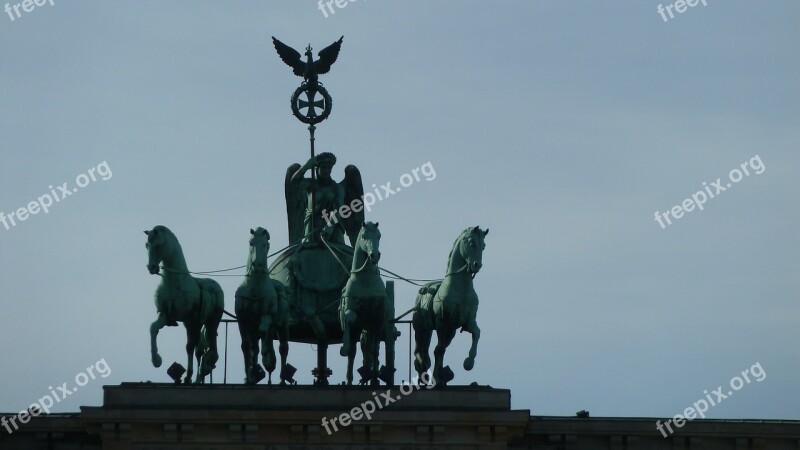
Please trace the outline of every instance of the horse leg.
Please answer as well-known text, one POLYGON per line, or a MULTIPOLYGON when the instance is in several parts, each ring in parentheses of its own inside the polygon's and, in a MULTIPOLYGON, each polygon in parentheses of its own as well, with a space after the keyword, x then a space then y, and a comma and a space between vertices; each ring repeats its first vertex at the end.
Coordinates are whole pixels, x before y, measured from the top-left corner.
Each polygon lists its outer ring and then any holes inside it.
POLYGON ((250 384, 251 376, 251 365, 250 350, 249 333, 247 323, 241 319, 241 316, 237 323, 241 338, 241 348, 244 361, 244 367, 245 375, 244 384, 250 384))
MULTIPOLYGON (((385 328, 383 334, 384 338, 384 342, 386 366, 389 374, 389 380, 388 385, 392 386, 395 384, 394 380, 395 358, 395 345, 397 336, 395 332, 396 330, 393 323, 390 322, 385 324, 385 328)), ((376 359, 378 356, 380 342, 378 342, 376 346, 376 359)))
MULTIPOLYGON (((348 360, 347 369, 347 373, 346 377, 347 385, 350 386, 353 384, 353 367, 357 351, 357 339, 348 337, 347 343, 349 349, 347 355, 348 360)), ((343 347, 345 342, 343 341, 343 347)))
POLYGON ((243 326, 241 321, 239 325, 243 327, 242 337, 242 349, 245 362, 245 384, 254 384, 254 372, 256 361, 255 355, 257 351, 254 347, 254 339, 256 334, 255 329, 257 325, 251 322, 245 321, 243 326))
POLYGON ((370 369, 372 372, 372 385, 376 386, 381 383, 378 382, 378 373, 380 369, 378 353, 380 352, 380 337, 376 329, 375 331, 367 334, 367 351, 369 351, 369 357, 370 369))
POLYGON ((374 355, 371 343, 372 339, 372 331, 364 329, 360 335, 360 343, 362 354, 362 367, 368 371, 367 378, 359 382, 361 383, 368 383, 372 385, 375 379, 374 364, 374 355))
POLYGON ((198 374, 195 382, 199 384, 204 384, 205 378, 205 372, 203 372, 203 362, 204 358, 208 351, 207 344, 206 344, 202 335, 202 327, 200 333, 197 343, 195 347, 195 358, 197 362, 198 374))
POLYGON ((348 354, 347 372, 346 375, 346 383, 349 387, 350 386, 352 385, 353 377, 353 367, 355 355, 353 352, 352 357, 349 352, 348 354))
MULTIPOLYGON (((191 383, 192 377, 194 373, 194 366, 193 353, 199 340, 200 328, 200 324, 196 325, 192 323, 184 323, 187 334, 187 340, 186 349, 188 361, 187 366, 187 372, 183 382, 187 384, 191 383)), ((199 376, 199 368, 198 366, 198 378, 199 376)))
POLYGON ((157 319, 152 323, 150 327, 151 345, 151 358, 153 366, 157 368, 162 365, 162 359, 158 353, 157 344, 157 337, 158 333, 166 324, 167 320, 165 314, 159 312, 157 319))
POLYGON ((272 317, 268 315, 264 315, 261 319, 261 324, 259 328, 259 331, 261 335, 261 347, 262 364, 264 368, 269 374, 269 384, 271 384, 271 376, 273 371, 275 370, 276 362, 273 343, 273 331, 272 317))
MULTIPOLYGON (((361 330, 363 331, 359 334, 359 338, 357 344, 360 345, 362 353, 362 368, 371 371, 371 361, 370 357, 371 353, 371 350, 368 345, 367 340, 369 338, 367 330, 361 330)), ((364 384, 365 380, 363 377, 359 382, 359 384, 364 384)), ((372 377, 366 379, 366 381, 370 381, 368 380, 372 377)))
POLYGON ((340 313, 340 317, 343 333, 343 343, 340 352, 340 356, 349 356, 351 349, 351 344, 355 346, 356 339, 351 339, 351 335, 353 334, 352 326, 357 319, 356 313, 352 309, 348 309, 340 313))
POLYGON ((481 332, 474 318, 463 328, 472 335, 472 342, 468 357, 464 361, 463 366, 465 370, 470 371, 474 366, 474 362, 477 352, 477 347, 480 337, 481 332))
POLYGON ((244 362, 244 369, 245 373, 244 384, 251 384, 251 372, 252 368, 251 365, 250 350, 250 346, 249 339, 242 333, 242 339, 241 348, 243 356, 244 362))
POLYGON ((423 365, 423 369, 417 373, 421 378, 423 373, 427 373, 430 368, 431 370, 432 364, 430 353, 430 345, 432 340, 433 334, 433 330, 429 330, 423 333, 424 335, 423 339, 425 340, 424 344, 423 365))
POLYGON ((456 329, 450 329, 443 325, 437 328, 437 345, 434 350, 435 361, 434 372, 434 380, 437 385, 446 385, 447 381, 442 381, 441 378, 443 367, 443 359, 447 348, 450 344, 456 333, 456 329))
POLYGON ((195 383, 204 385, 206 376, 210 375, 215 367, 216 357, 216 351, 211 345, 211 340, 214 335, 210 335, 207 329, 201 328, 200 335, 198 342, 198 347, 196 351, 198 370, 195 383))
POLYGON ((413 320, 415 340, 415 347, 414 352, 415 358, 414 365, 420 379, 423 373, 425 373, 431 366, 429 350, 433 332, 432 329, 424 327, 421 322, 417 320, 413 320))
POLYGON ((279 333, 279 350, 281 359, 280 368, 280 373, 281 379, 280 384, 284 385, 286 381, 282 378, 286 365, 286 361, 288 354, 289 349, 288 340, 288 325, 281 325, 279 333))
POLYGON ((249 342, 249 353, 248 353, 250 369, 249 375, 250 377, 250 384, 256 384, 256 374, 258 365, 259 345, 259 337, 258 326, 255 322, 250 325, 248 338, 249 342))
POLYGON ((370 354, 372 375, 372 386, 379 385, 379 380, 378 376, 380 367, 379 366, 380 330, 374 330, 374 332, 368 333, 368 342, 370 354))
POLYGON ((206 346, 204 354, 202 358, 202 365, 199 366, 198 376, 202 383, 205 376, 210 375, 215 367, 218 360, 217 332, 221 319, 223 306, 220 306, 218 312, 210 318, 206 319, 201 328, 206 346))

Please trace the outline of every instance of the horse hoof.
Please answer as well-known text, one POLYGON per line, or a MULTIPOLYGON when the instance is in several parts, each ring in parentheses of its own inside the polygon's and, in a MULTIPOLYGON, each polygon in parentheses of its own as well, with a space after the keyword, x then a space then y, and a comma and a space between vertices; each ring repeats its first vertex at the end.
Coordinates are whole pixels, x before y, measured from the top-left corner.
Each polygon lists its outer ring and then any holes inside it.
POLYGON ((152 363, 155 368, 159 368, 162 364, 162 358, 159 356, 161 355, 154 355, 152 358, 152 363))
POLYGON ((470 371, 474 366, 474 358, 469 358, 469 357, 464 360, 463 366, 465 370, 470 371))
POLYGON ((349 352, 344 346, 340 348, 340 356, 347 357, 349 353, 349 352))

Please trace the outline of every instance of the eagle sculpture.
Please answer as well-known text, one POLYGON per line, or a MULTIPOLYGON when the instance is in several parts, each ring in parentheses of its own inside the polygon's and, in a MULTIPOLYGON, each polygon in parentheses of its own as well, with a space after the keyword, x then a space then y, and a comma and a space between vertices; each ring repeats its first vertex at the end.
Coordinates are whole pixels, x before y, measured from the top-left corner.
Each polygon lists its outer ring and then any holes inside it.
POLYGON ((337 58, 341 48, 343 36, 337 41, 322 50, 318 54, 319 58, 313 62, 313 55, 311 45, 307 46, 305 54, 308 59, 304 62, 299 52, 278 40, 273 36, 273 42, 278 54, 283 61, 292 68, 295 75, 303 77, 306 83, 312 86, 318 85, 318 75, 327 73, 337 58))

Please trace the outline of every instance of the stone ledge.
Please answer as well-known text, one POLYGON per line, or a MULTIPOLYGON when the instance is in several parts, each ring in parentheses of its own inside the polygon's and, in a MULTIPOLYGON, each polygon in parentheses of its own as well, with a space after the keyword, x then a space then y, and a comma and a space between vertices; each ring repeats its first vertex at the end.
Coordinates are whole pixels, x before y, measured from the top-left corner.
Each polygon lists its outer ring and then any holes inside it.
POLYGON ((511 411, 511 392, 506 389, 496 389, 486 386, 451 386, 441 389, 414 388, 409 394, 403 395, 398 387, 374 386, 271 386, 219 385, 183 385, 148 383, 124 383, 118 386, 104 386, 104 408, 117 409, 171 409, 194 408, 235 410, 343 410, 352 408, 377 397, 383 405, 387 400, 381 395, 389 389, 394 402, 383 408, 389 411, 415 410, 435 411, 511 411))

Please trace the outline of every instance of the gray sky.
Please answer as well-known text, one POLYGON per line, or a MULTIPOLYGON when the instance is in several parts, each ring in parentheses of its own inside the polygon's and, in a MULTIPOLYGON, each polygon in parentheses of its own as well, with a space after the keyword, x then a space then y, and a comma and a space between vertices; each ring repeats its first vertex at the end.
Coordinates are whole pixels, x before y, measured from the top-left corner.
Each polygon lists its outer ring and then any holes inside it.
MULTIPOLYGON (((383 266, 412 278, 443 277, 449 246, 462 229, 476 225, 490 228, 482 271, 474 280, 481 302, 478 320, 483 332, 474 371, 462 370, 470 336, 460 333, 446 355, 459 383, 478 382, 512 390, 512 406, 539 415, 569 415, 586 408, 594 416, 672 416, 758 362, 766 374, 708 411, 710 418, 800 418, 798 268, 798 149, 800 4, 795 1, 708 0, 665 22, 657 11, 658 1, 355 1, 326 18, 313 1, 54 1, 14 18, 0 14, 2 164, 0 168, 0 210, 7 215, 105 161, 113 173, 7 230, 0 224, 0 272, 2 276, 0 411, 19 411, 104 357, 112 371, 56 405, 59 412, 101 403, 101 385, 132 381, 168 381, 164 370, 173 360, 185 364, 183 327, 163 330, 159 340, 165 367, 150 366, 148 328, 156 313, 152 295, 159 279, 147 273, 144 230, 163 223, 178 235, 191 270, 212 270, 244 264, 250 227, 268 227, 274 250, 287 244, 283 178, 287 166, 308 157, 307 130, 290 114, 289 97, 300 81, 275 55, 270 35, 298 49, 310 43, 318 50, 345 35, 340 58, 323 80, 335 100, 331 118, 318 127, 317 147, 340 157, 333 176, 340 178, 345 164, 358 164, 366 185, 387 183, 430 161, 437 178, 420 182, 374 206, 367 218, 381 223, 383 266), (758 155, 764 167, 662 229, 655 218, 722 177, 758 155)), ((292 344, 289 359, 306 385, 315 359, 311 345, 292 344)), ((229 382, 243 379, 238 330, 229 329, 229 382)), ((415 287, 397 284, 397 310, 413 306, 415 287)), ((344 362, 335 346, 329 353, 335 383, 344 379, 344 362)), ((401 378, 406 379, 408 330, 403 328, 398 351, 401 378)), ((240 278, 221 278, 229 311, 240 278)))

